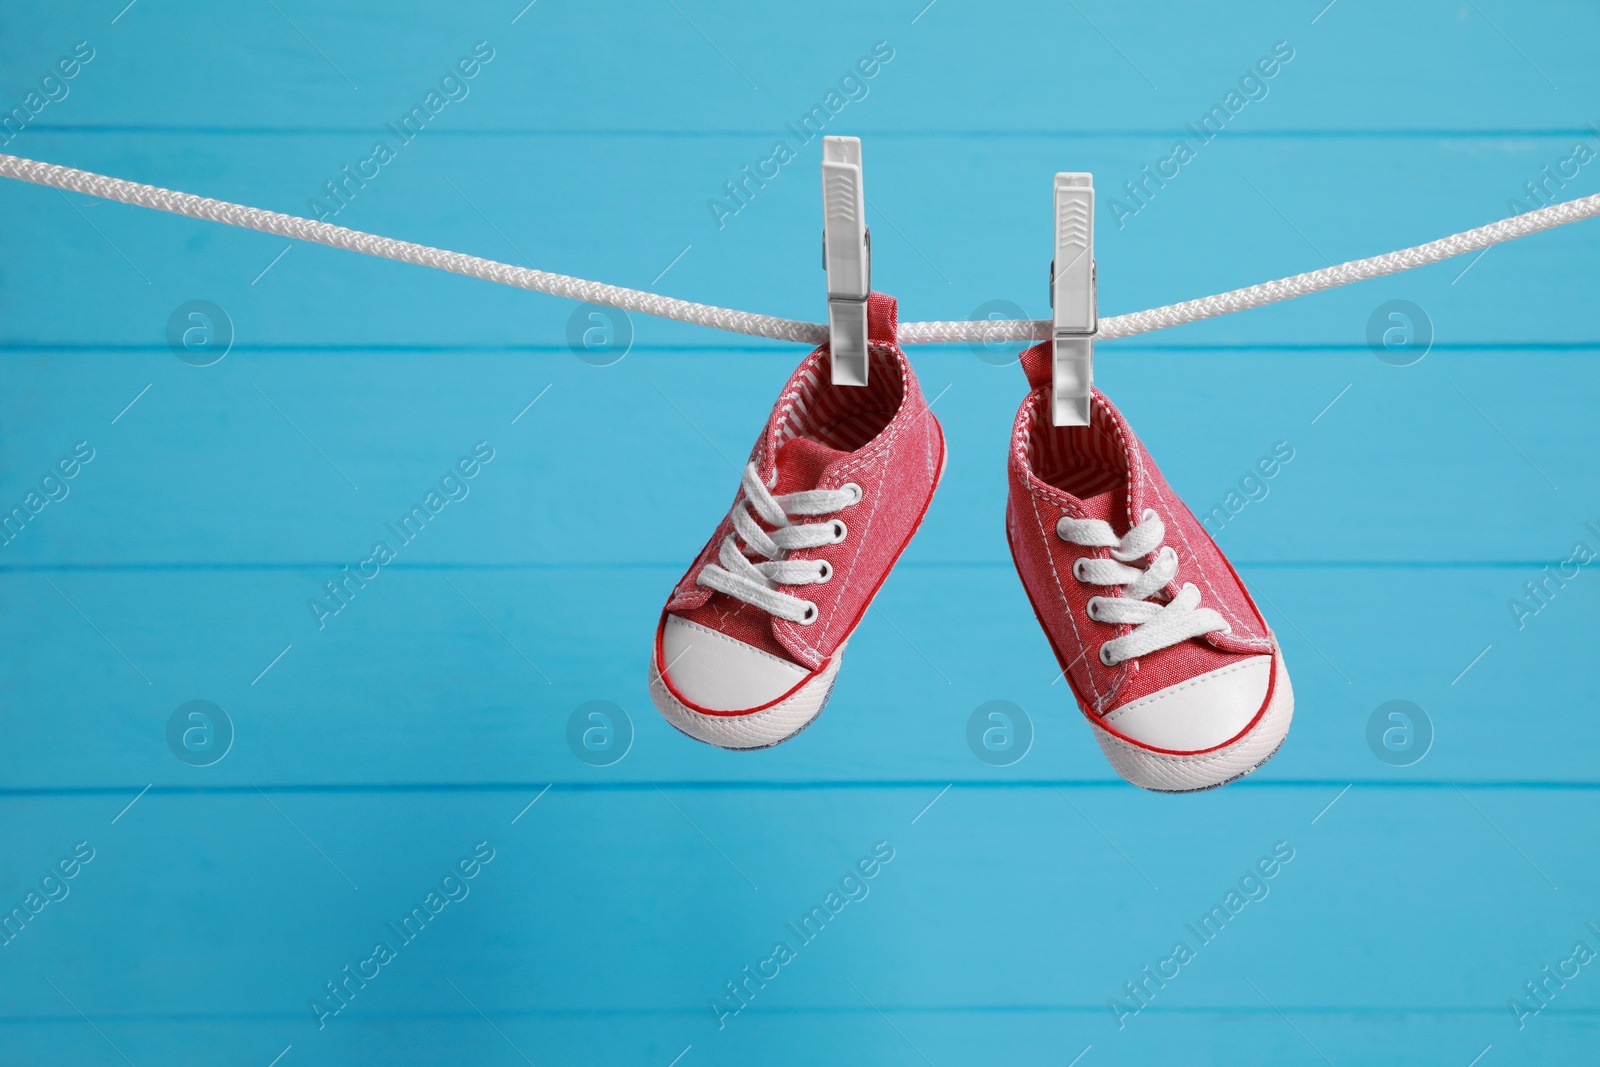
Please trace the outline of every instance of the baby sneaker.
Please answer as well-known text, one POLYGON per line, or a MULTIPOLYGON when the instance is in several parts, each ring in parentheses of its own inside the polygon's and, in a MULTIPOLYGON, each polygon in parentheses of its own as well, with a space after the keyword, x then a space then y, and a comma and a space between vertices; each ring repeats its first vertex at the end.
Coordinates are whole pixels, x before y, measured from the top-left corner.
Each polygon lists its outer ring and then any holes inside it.
POLYGON ((746 467, 731 510, 671 593, 657 628, 649 674, 650 696, 666 720, 689 736, 726 749, 750 749, 774 745, 798 733, 820 714, 834 685, 847 641, 921 521, 944 469, 944 439, 902 350, 895 344, 896 306, 894 299, 875 293, 869 299, 869 373, 866 387, 833 387, 826 345, 809 354, 786 385, 746 467))
POLYGON ((1050 343, 1025 351, 1022 362, 1033 389, 1016 415, 1009 459, 1008 540, 1021 581, 1091 730, 1116 772, 1134 785, 1161 792, 1188 792, 1219 786, 1250 773, 1272 756, 1284 740, 1292 718, 1293 694, 1278 644, 1237 574, 1198 521, 1172 491, 1122 416, 1100 392, 1093 392, 1089 427, 1055 427, 1050 420, 1050 343))

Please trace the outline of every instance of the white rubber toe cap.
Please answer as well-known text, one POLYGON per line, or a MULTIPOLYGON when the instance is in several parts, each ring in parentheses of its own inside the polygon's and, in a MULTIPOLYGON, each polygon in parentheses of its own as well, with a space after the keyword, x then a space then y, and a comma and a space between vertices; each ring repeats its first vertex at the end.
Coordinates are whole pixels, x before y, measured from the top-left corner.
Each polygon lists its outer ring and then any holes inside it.
POLYGON ((691 705, 715 712, 741 712, 769 705, 800 685, 810 673, 804 667, 677 616, 667 615, 662 635, 662 663, 671 686, 691 705))
POLYGON ((1273 655, 1259 655, 1170 686, 1109 712, 1102 720, 1108 728, 1143 745, 1171 752, 1199 752, 1230 742, 1244 731, 1263 708, 1273 679, 1273 655))

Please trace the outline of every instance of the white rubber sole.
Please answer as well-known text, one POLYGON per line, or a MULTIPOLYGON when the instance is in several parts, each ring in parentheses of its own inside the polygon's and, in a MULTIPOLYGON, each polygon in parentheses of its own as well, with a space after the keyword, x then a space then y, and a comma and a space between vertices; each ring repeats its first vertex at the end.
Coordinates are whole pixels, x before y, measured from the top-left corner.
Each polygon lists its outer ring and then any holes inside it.
POLYGON ((1220 749, 1192 755, 1179 755, 1156 752, 1126 741, 1091 723, 1095 737, 1106 757, 1118 774, 1132 784, 1151 791, 1174 793, 1199 791, 1218 787, 1243 777, 1266 763, 1277 751, 1287 735, 1293 715, 1293 692, 1283 658, 1280 652, 1276 657, 1273 694, 1266 711, 1250 730, 1237 740, 1220 749))
POLYGON ((799 733, 820 715, 828 700, 841 664, 845 648, 842 644, 835 652, 828 665, 782 701, 758 711, 741 714, 711 714, 695 710, 679 701, 662 679, 655 658, 651 658, 649 689, 653 703, 668 722, 681 732, 695 739, 724 749, 747 750, 773 746, 799 733))

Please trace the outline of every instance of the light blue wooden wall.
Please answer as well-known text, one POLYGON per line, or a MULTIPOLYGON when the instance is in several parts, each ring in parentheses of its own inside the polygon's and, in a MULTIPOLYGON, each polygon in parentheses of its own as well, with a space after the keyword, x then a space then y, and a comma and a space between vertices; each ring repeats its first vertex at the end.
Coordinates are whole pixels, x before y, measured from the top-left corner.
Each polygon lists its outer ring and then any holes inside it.
MULTIPOLYGON (((926 524, 858 634, 828 714, 792 744, 750 755, 715 751, 676 735, 648 705, 644 665, 659 604, 730 499, 742 458, 801 349, 637 317, 627 357, 603 368, 578 360, 565 340, 574 304, 439 273, 9 182, 0 183, 0 502, 7 510, 80 441, 95 455, 0 556, 0 912, 17 906, 80 841, 95 855, 0 952, 0 1064, 672 1064, 1552 1063, 1594 1057, 1600 964, 1585 966, 1520 1026, 1507 1002, 1583 942, 1600 951, 1596 655, 1600 578, 1584 568, 1520 628, 1507 603, 1582 541, 1600 551, 1595 294, 1600 224, 1577 225, 1426 270, 1100 348, 1099 378, 1192 508, 1210 511, 1278 441, 1295 457, 1218 535, 1281 636, 1300 700, 1289 743, 1262 773, 1215 794, 1152 797, 1113 777, 1056 674, 1003 546, 1004 452, 1022 374, 957 345, 911 352, 951 442, 948 475, 926 524), (319 630, 305 604, 479 440, 496 456, 393 566, 319 630), (469 888, 320 1030, 309 1003, 482 840, 495 852, 469 888), (881 841, 894 860, 738 1014, 718 1021, 708 1005, 881 841), (1108 1006, 1277 845, 1294 859, 1136 1015, 1118 1020, 1108 1006), (967 717, 996 698, 1025 708, 1036 737, 1024 760, 996 769, 967 749, 967 717), (568 718, 589 700, 613 701, 631 719, 632 749, 612 766, 590 767, 567 746, 568 718), (224 308, 236 337, 225 359, 196 368, 168 350, 168 317, 197 298, 224 308), (168 748, 168 717, 191 699, 223 707, 236 735, 223 760, 191 767, 168 748), (1423 760, 1393 767, 1368 747, 1368 719, 1391 699, 1420 706, 1435 736, 1423 760), (1391 366, 1368 346, 1369 319, 1391 299, 1423 308, 1434 343, 1420 363, 1391 366)), ((1045 316, 1051 174, 1095 172, 1102 314, 1134 311, 1421 242, 1504 217, 1526 183, 1600 143, 1599 11, 1584 2, 972 3, 740 5, 698 1, 318 5, 295 0, 95 0, 0 14, 0 108, 13 109, 82 40, 95 55, 2 151, 296 214, 481 40, 495 57, 335 218, 359 229, 724 306, 815 320, 823 315, 815 141, 721 226, 708 204, 881 41, 893 54, 827 127, 864 138, 876 288, 899 297, 903 320, 965 318, 993 299, 1045 316), (1279 43, 1294 55, 1213 141, 1119 229, 1108 202, 1279 43)), ((1600 191, 1600 162, 1584 163, 1559 195, 1600 191)))

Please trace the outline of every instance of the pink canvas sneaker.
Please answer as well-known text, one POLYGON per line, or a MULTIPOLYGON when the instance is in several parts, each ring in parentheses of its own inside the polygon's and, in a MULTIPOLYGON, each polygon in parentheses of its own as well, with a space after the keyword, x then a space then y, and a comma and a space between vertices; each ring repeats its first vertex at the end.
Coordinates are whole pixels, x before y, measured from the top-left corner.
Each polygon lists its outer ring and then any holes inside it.
POLYGON ((1285 738, 1294 710, 1291 686, 1277 642, 1232 566, 1162 476, 1120 413, 1097 391, 1093 393, 1089 427, 1054 427, 1050 417, 1050 341, 1025 351, 1021 360, 1033 389, 1016 415, 1009 464, 1008 541, 1024 587, 1092 731, 1111 764, 1128 782, 1155 791, 1182 792, 1213 788, 1248 774, 1272 756, 1285 738))
POLYGON ((865 387, 831 386, 826 344, 804 359, 782 392, 746 469, 732 508, 673 591, 658 625, 649 676, 652 699, 666 720, 689 736, 724 748, 747 749, 771 746, 799 732, 821 712, 833 687, 847 641, 925 514, 944 467, 944 439, 902 350, 895 343, 897 306, 892 298, 873 293, 869 302, 869 384, 865 387))

